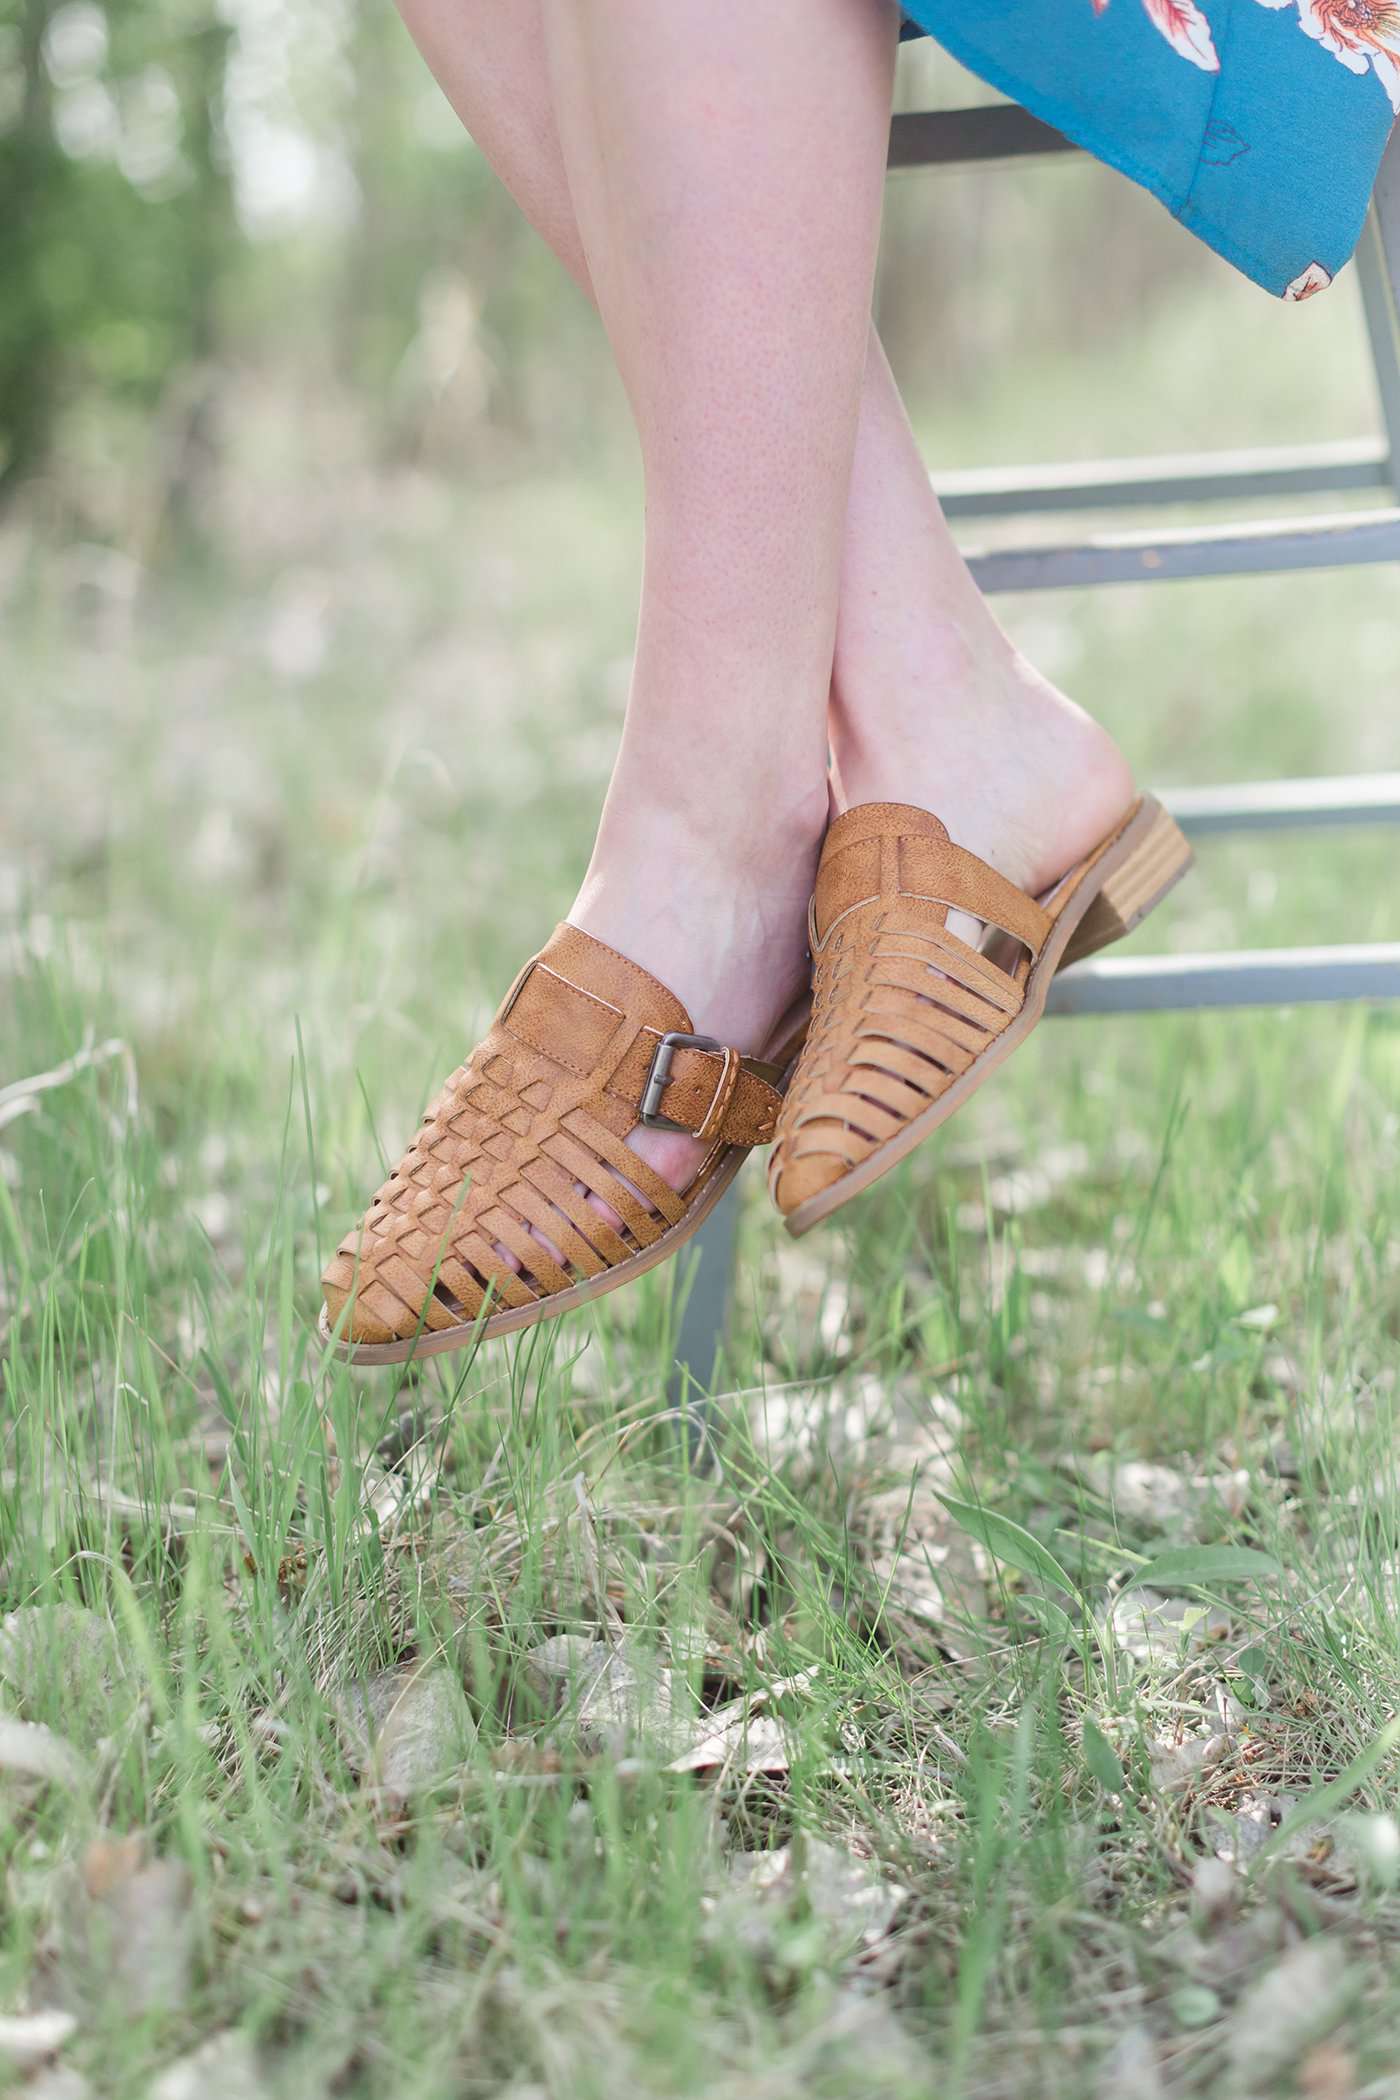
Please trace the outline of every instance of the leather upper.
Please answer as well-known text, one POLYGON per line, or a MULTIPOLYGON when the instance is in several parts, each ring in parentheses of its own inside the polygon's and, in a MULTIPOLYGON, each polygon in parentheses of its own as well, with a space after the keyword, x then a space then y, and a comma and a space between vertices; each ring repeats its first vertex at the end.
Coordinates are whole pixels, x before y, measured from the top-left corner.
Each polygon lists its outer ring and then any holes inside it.
POLYGON ((1053 925, 1053 914, 971 853, 955 845, 935 815, 911 805, 876 803, 857 806, 834 821, 823 849, 810 914, 814 1005, 807 1044, 782 1110, 769 1172, 773 1200, 785 1215, 831 1186, 948 1089, 1020 1013, 1029 969, 1053 925), (948 931, 949 910, 963 911, 1010 937, 997 945, 1001 961, 948 931))
POLYGON ((408 1152, 378 1192, 360 1225, 344 1238, 322 1281, 331 1325, 353 1299, 341 1333, 353 1342, 385 1342, 472 1321, 483 1313, 536 1304, 640 1253, 682 1220, 729 1149, 766 1143, 774 1134, 781 1102, 781 1069, 724 1047, 698 1047, 666 1040, 696 1033, 683 1006, 656 978, 566 921, 516 979, 486 1037, 433 1101, 408 1152), (649 1093, 652 1111, 699 1138, 708 1148, 688 1187, 678 1194, 625 1142, 649 1093), (592 1194, 621 1219, 621 1230, 598 1214, 592 1194))

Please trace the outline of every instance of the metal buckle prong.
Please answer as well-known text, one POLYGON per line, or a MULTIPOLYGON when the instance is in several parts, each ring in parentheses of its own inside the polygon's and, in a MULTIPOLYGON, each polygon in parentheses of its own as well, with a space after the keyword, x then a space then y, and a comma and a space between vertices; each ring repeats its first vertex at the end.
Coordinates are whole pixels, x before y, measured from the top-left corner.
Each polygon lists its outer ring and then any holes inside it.
POLYGON ((735 1054, 729 1046, 707 1036, 671 1031, 662 1035, 653 1054, 641 1101, 639 1120, 647 1128, 691 1132, 690 1125, 673 1120, 661 1113, 660 1106, 670 1080, 675 1052, 681 1049, 693 1049, 721 1057, 724 1061, 716 1091, 717 1100, 735 1054))

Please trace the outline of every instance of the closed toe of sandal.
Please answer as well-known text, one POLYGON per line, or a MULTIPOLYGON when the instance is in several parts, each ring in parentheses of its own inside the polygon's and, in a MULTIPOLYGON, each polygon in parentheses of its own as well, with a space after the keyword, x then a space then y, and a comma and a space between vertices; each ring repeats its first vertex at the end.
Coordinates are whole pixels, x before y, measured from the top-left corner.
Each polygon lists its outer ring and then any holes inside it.
POLYGON ((950 838, 944 825, 929 812, 902 804, 860 804, 837 819, 826 838, 810 913, 814 1001, 808 1037, 781 1112, 769 1173, 771 1195, 794 1235, 804 1232, 879 1178, 952 1114, 1036 1025, 1055 970, 1116 940, 1144 917, 1190 867, 1191 848, 1161 804, 1145 795, 1051 891, 1034 899, 950 838), (973 947, 948 928, 950 910, 970 915, 985 929, 982 944, 973 947))
POLYGON ((567 922, 519 975, 482 1043, 437 1096, 410 1148, 330 1262, 323 1279, 322 1337, 349 1361, 383 1364, 457 1348, 536 1323, 619 1286, 667 1258, 698 1229, 752 1148, 773 1137, 785 1079, 801 1041, 806 1012, 785 1022, 771 1058, 754 1058, 695 1033, 684 1007, 655 977, 567 922), (625 1140, 638 1122, 692 1133, 706 1148, 687 1188, 677 1192, 625 1140))

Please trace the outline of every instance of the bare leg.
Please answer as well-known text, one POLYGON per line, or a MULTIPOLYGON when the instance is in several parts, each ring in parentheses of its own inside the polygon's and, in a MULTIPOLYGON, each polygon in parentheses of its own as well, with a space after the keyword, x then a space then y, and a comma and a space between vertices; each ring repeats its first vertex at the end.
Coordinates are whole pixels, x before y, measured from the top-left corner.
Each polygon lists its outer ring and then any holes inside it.
MULTIPOLYGON (((833 793, 840 807, 861 800, 908 799, 939 811, 956 837, 1033 891, 1049 884, 1103 833, 1131 797, 1128 766, 1103 731, 1029 666, 1007 640, 965 568, 930 486, 883 352, 874 338, 865 365, 844 535, 828 731, 835 762, 833 793)), ((400 0, 407 22, 464 122, 525 211, 585 291, 594 295, 545 62, 545 18, 541 0, 478 0, 464 12, 460 0, 400 0)), ((660 699, 632 713, 628 726, 653 732, 626 740, 596 857, 573 916, 635 954, 675 950, 686 934, 667 889, 630 900, 617 889, 637 851, 637 818, 656 828, 656 786, 668 776, 665 759, 648 780, 645 747, 674 724, 663 673, 669 652, 690 650, 684 606, 672 605, 660 629, 657 681, 639 648, 639 676, 660 699), (637 902, 662 915, 652 927, 637 925, 637 902)), ((788 953, 794 901, 770 863, 757 872, 765 901, 765 928, 732 924, 733 888, 709 900, 715 938, 731 955, 788 953)), ((739 100, 725 84, 730 117, 762 139, 776 110, 791 118, 792 70, 776 81, 749 70, 746 58, 739 100)), ((755 388, 729 400, 721 386, 688 403, 690 425, 714 412, 745 449, 755 388)), ((708 260, 698 290, 722 331, 725 298, 744 297, 753 251, 725 262, 712 286, 708 260)), ((684 110, 651 122, 642 195, 671 155, 684 110)), ((682 1179, 692 1156, 684 1140, 639 1137, 663 1171, 682 1179)), ((810 823, 799 769, 776 789, 780 814, 797 789, 795 828, 800 838, 810 823)), ((776 747, 801 765, 806 727, 785 714, 776 747)), ((747 163, 759 180, 762 252, 774 235, 767 178, 747 163)), ((714 856, 737 850, 723 812, 710 812, 714 856)), ((810 223, 785 233, 799 252, 813 246, 810 223)), ((800 844, 790 864, 795 886, 805 882, 807 863, 800 844)), ((742 793, 726 814, 746 822, 753 805, 742 793)), ((674 62, 678 72, 694 60, 693 33, 674 62)), ((743 525, 734 533, 735 562, 747 559, 743 525)), ((702 684, 686 663, 678 691, 702 684)), ((814 331, 825 357, 825 311, 814 331)), ((751 341, 753 357, 771 355, 773 346, 751 341)), ((734 985, 752 981, 740 959, 734 985)), ((695 755, 693 740, 671 755, 695 755)), ((846 0, 857 13, 869 0, 846 0)))
MULTIPOLYGON (((887 0, 821 0, 814 21, 810 1, 652 0, 551 1, 543 15, 564 162, 590 279, 637 421, 647 489, 646 559, 633 682, 623 741, 577 916, 592 932, 674 960, 674 944, 714 946, 658 873, 676 861, 714 907, 756 861, 763 888, 784 868, 805 882, 824 803, 827 705, 848 492, 866 350, 892 73, 894 10, 887 0), (662 911, 654 938, 632 889, 647 880, 662 911)), ((700 988, 710 1011, 737 998, 746 1032, 796 980, 731 992, 722 978, 747 971, 742 937, 700 965, 700 988)))
POLYGON ((958 552, 922 464, 882 348, 875 342, 869 360, 847 523, 833 683, 830 731, 840 807, 871 800, 901 800, 932 809, 943 818, 955 838, 1033 893, 1049 886, 1101 838, 1132 799, 1131 770, 1103 729, 1047 681, 1011 646, 958 552))
MULTIPOLYGON (((474 21, 436 0, 408 0, 409 23, 524 204, 597 300, 632 406, 641 444, 647 502, 644 581, 631 692, 620 750, 591 863, 570 918, 668 982, 703 1030, 761 1054, 781 1016, 805 987, 805 908, 827 812, 827 718, 845 518, 866 353, 897 21, 891 0, 632 0, 476 9, 474 21)), ((638 1130, 631 1141, 677 1186, 688 1180, 700 1151, 686 1136, 638 1130)))
MULTIPOLYGON (((874 799, 908 799, 939 811, 957 838, 1030 889, 1048 885, 1105 830, 1132 794, 1128 766, 1103 731, 1036 672, 1010 645, 960 557, 924 470, 883 351, 875 340, 866 364, 845 535, 829 729, 838 805, 874 799)), ((399 0, 407 22, 463 121, 529 217, 585 291, 592 293, 544 65, 541 0, 477 0, 464 17, 460 0, 399 0)))

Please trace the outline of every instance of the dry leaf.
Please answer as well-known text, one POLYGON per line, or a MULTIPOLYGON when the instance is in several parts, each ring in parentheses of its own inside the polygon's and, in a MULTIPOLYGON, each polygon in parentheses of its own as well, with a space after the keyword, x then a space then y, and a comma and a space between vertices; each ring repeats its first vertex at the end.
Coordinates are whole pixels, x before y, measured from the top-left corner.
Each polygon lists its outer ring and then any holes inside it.
POLYGON ((526 1678, 542 1705, 562 1718, 553 1739, 564 1735, 581 1754, 620 1756, 639 1747, 664 1751, 673 1745, 673 1674, 635 1644, 610 1645, 580 1636, 560 1635, 537 1646, 526 1659, 526 1678))
POLYGON ((740 1700, 709 1714, 699 1739, 666 1767, 673 1772, 721 1770, 749 1775, 762 1773, 777 1774, 786 1772, 790 1765, 788 1742, 781 1724, 771 1715, 753 1712, 750 1701, 740 1700))
POLYGON ((1325 2041, 1310 2049, 1299 2067, 1297 2080, 1299 2091, 1307 2100, 1351 2100, 1356 2090, 1357 2064, 1349 2051, 1332 2041, 1325 2041))
POLYGON ((1142 1461, 1115 1459, 1111 1453, 1097 1453, 1082 1464, 1081 1471, 1091 1487, 1111 1504, 1120 1519, 1165 1535, 1195 1535, 1202 1517, 1213 1514, 1236 1519, 1247 1504, 1251 1475, 1243 1468, 1212 1475, 1187 1475, 1169 1466, 1142 1461))
POLYGON ((1157 1743, 1149 1745, 1149 1753, 1152 1784, 1159 1793, 1184 1789, 1211 1764, 1218 1762, 1228 1747, 1228 1738, 1218 1734, 1189 1738, 1180 1743, 1157 1743))

